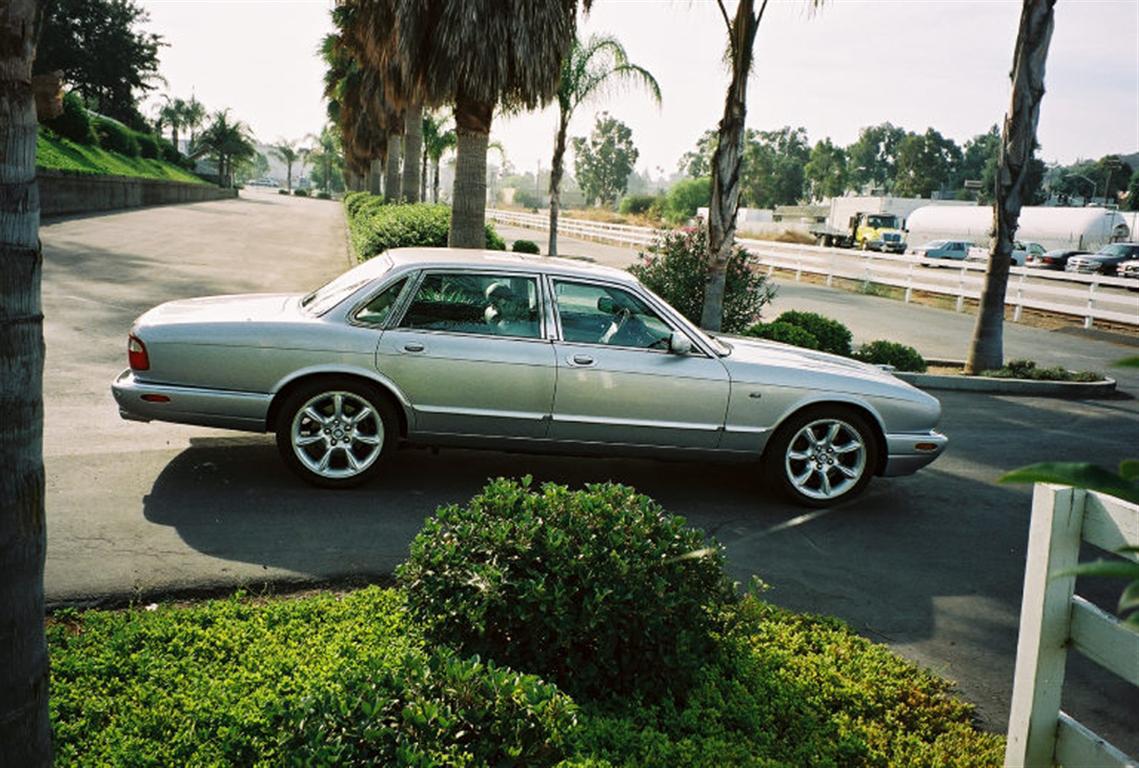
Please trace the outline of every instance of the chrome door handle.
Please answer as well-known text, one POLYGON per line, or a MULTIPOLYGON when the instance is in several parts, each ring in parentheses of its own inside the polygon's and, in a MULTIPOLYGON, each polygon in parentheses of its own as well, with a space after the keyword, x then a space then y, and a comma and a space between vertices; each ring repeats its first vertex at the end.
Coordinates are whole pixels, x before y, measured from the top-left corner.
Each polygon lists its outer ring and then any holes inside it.
POLYGON ((409 342, 404 345, 403 349, 407 352, 416 353, 423 352, 425 348, 423 344, 414 342, 409 342))
POLYGON ((572 355, 571 364, 580 367, 586 367, 593 366, 595 362, 594 358, 588 355, 580 354, 572 355))

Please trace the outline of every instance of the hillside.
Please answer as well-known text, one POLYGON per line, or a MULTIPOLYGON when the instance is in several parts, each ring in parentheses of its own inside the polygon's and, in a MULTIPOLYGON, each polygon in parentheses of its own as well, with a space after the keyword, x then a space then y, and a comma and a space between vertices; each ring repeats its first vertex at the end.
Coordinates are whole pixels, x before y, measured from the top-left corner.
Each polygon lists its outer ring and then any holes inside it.
POLYGON ((93 174, 114 175, 204 184, 208 183, 186 170, 170 163, 154 159, 129 157, 94 146, 81 145, 40 130, 37 140, 36 161, 38 168, 93 174))

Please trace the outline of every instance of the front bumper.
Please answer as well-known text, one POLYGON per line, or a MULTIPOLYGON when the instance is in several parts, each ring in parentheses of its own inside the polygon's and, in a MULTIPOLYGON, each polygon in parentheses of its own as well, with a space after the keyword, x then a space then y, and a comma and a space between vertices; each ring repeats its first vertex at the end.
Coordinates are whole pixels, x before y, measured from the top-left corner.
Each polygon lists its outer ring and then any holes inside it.
POLYGON ((147 422, 153 420, 204 426, 263 432, 266 428, 266 419, 272 397, 266 394, 232 391, 149 383, 140 381, 130 369, 123 371, 112 384, 112 393, 118 405, 121 417, 128 420, 147 422))
POLYGON ((934 429, 928 432, 920 433, 890 434, 886 435, 887 457, 882 473, 886 477, 900 476, 911 474, 929 464, 942 454, 948 442, 948 438, 934 429))

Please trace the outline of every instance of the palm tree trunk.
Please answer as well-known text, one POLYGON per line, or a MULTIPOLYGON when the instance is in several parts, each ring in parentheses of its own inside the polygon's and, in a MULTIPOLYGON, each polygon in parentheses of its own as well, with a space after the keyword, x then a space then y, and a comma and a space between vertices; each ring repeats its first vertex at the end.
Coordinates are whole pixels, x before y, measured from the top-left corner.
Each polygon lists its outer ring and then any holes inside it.
POLYGON ((440 158, 433 158, 432 189, 432 202, 437 204, 439 201, 439 185, 440 181, 439 177, 440 171, 440 158))
POLYGON ((554 257, 558 256, 557 245, 557 230, 560 211, 560 184, 564 170, 564 158, 569 115, 564 109, 560 111, 559 125, 555 139, 555 146, 551 166, 551 172, 549 190, 550 194, 548 256, 554 257))
POLYGON ((380 195, 382 191, 381 188, 381 181, 383 174, 383 161, 379 158, 375 158, 370 162, 369 179, 369 192, 374 195, 380 195))
POLYGON ((397 134, 389 135, 386 163, 386 169, 384 189, 384 197, 386 202, 395 202, 400 199, 400 178, 401 137, 397 134))
POLYGON ((426 146, 424 146, 421 156, 420 183, 420 191, 419 200, 426 202, 427 196, 428 160, 428 155, 426 146))
POLYGON ((0 401, 5 404, 0 426, 0 534, 0 700, 0 764, 38 768, 52 763, 51 731, 48 713, 48 659, 44 633, 43 573, 46 548, 42 446, 42 378, 44 349, 41 292, 42 256, 38 234, 40 210, 35 165, 37 123, 31 79, 40 10, 36 0, 8 0, 0 14, 0 296, 0 401))
POLYGON ((291 182, 292 178, 292 161, 287 162, 287 189, 290 193, 292 190, 291 182))
POLYGON ((452 247, 485 249, 485 225, 487 154, 489 135, 493 114, 493 105, 459 96, 455 108, 457 157, 452 199, 452 213, 448 245, 452 247))
POLYGON ((172 140, 175 150, 178 150, 179 144, 179 128, 177 124, 174 124, 171 126, 172 130, 172 140))
POLYGON ((718 128, 718 143, 712 161, 712 184, 708 226, 708 245, 709 267, 700 325, 707 330, 719 331, 722 324, 727 267, 734 241, 740 190, 740 167, 744 143, 747 81, 750 73, 754 39, 767 2, 763 0, 758 16, 753 16, 754 0, 740 0, 729 30, 731 44, 732 78, 725 101, 724 114, 718 128))
POLYGON ((1014 55, 1011 98, 1003 126, 995 188, 994 219, 989 261, 973 337, 965 369, 969 375, 1003 366, 1003 333, 1004 305, 1015 235, 1023 202, 1024 183, 1034 154, 1041 101, 1044 94, 1045 65, 1054 24, 1054 0, 1024 0, 1014 55))
POLYGON ((419 158, 422 150, 423 138, 422 128, 423 114, 422 105, 412 105, 406 110, 404 125, 404 156, 402 182, 402 198, 408 202, 419 202, 420 172, 419 158))

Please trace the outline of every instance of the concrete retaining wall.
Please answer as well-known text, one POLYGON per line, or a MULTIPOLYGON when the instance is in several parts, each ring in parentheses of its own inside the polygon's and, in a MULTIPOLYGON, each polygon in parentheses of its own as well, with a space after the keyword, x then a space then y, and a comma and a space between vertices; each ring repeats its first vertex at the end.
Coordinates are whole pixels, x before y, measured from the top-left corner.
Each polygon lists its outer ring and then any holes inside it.
POLYGON ((106 175, 83 174, 38 169, 37 176, 42 217, 55 216, 156 205, 209 201, 237 197, 237 190, 219 188, 213 185, 106 175))

